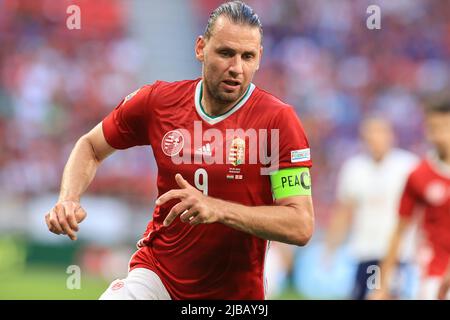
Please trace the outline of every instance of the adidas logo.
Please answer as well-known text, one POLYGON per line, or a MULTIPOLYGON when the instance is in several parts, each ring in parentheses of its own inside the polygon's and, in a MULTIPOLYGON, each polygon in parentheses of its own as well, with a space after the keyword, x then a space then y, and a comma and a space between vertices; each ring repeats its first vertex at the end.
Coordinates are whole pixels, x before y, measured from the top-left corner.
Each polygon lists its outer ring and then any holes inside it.
POLYGON ((207 144, 199 148, 195 151, 195 154, 199 155, 212 156, 212 153, 210 143, 207 143, 207 144))

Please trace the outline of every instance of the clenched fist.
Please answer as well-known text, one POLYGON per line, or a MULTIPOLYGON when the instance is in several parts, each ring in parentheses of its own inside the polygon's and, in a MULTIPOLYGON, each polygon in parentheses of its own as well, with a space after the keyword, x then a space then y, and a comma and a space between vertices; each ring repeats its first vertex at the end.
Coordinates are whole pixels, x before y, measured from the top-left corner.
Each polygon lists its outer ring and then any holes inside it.
POLYGON ((84 220, 87 215, 84 209, 83 209, 78 201, 67 200, 65 201, 60 201, 45 215, 45 219, 49 230, 56 234, 64 234, 68 236, 72 241, 77 239, 76 233, 79 229, 78 224, 84 220))

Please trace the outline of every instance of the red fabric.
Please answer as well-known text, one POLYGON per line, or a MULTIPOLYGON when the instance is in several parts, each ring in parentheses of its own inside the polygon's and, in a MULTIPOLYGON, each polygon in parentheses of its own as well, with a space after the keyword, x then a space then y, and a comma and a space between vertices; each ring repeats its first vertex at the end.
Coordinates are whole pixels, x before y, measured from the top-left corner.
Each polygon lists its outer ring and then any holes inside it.
POLYGON ((450 178, 439 173, 428 160, 425 160, 410 174, 401 199, 399 214, 404 217, 410 217, 418 206, 424 209, 423 227, 428 245, 432 252, 432 256, 425 271, 429 276, 440 276, 444 274, 450 257, 450 178))
MULTIPOLYGON (((280 166, 311 166, 311 161, 290 163, 290 151, 309 148, 301 123, 290 106, 284 104, 269 94, 256 88, 246 103, 238 110, 227 118, 214 125, 205 122, 196 111, 194 101, 198 79, 171 83, 157 82, 152 85, 142 87, 137 94, 125 102, 121 102, 103 121, 103 127, 106 140, 115 148, 122 149, 136 145, 151 144, 158 167, 158 176, 157 183, 159 195, 178 187, 174 179, 175 173, 181 173, 190 184, 194 185, 194 172, 201 167, 207 171, 208 187, 208 196, 252 206, 273 204, 269 175, 260 175, 261 163, 248 164, 250 144, 246 143, 245 152, 246 163, 236 166, 229 164, 174 164, 171 158, 162 151, 162 140, 167 132, 177 129, 187 129, 193 138, 194 121, 199 121, 202 125, 203 133, 206 129, 215 128, 225 135, 225 129, 265 129, 278 128, 280 132, 280 166), (240 170, 241 179, 227 179, 230 168, 240 170)), ((149 268, 158 274, 173 299, 264 299, 264 286, 263 271, 266 248, 266 241, 218 223, 200 225, 193 227, 177 219, 168 227, 161 226, 164 219, 176 201, 175 200, 156 208, 142 240, 138 244, 143 248, 133 257, 129 268, 144 267, 149 268)), ((213 155, 222 148, 224 163, 226 158, 226 144, 203 138, 200 148, 209 142, 213 155)), ((192 143, 186 148, 187 138, 183 152, 191 155, 200 147, 192 143)))

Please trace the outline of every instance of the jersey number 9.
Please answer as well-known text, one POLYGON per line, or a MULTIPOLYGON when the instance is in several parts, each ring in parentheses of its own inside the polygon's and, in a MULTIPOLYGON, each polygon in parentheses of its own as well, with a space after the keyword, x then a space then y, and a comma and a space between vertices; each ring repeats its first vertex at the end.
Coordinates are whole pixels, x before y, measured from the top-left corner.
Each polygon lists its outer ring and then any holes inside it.
POLYGON ((209 195, 208 194, 208 177, 206 169, 200 168, 196 170, 194 176, 194 182, 195 186, 198 190, 202 191, 205 196, 209 195))

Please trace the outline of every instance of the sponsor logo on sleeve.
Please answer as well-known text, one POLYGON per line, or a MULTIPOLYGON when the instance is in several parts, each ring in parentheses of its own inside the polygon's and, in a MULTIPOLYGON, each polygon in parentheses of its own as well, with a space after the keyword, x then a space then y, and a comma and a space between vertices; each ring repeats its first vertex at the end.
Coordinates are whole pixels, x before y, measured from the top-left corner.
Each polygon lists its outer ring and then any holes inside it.
POLYGON ((295 150, 291 151, 291 163, 303 162, 311 160, 310 159, 310 148, 306 148, 306 149, 295 150))

